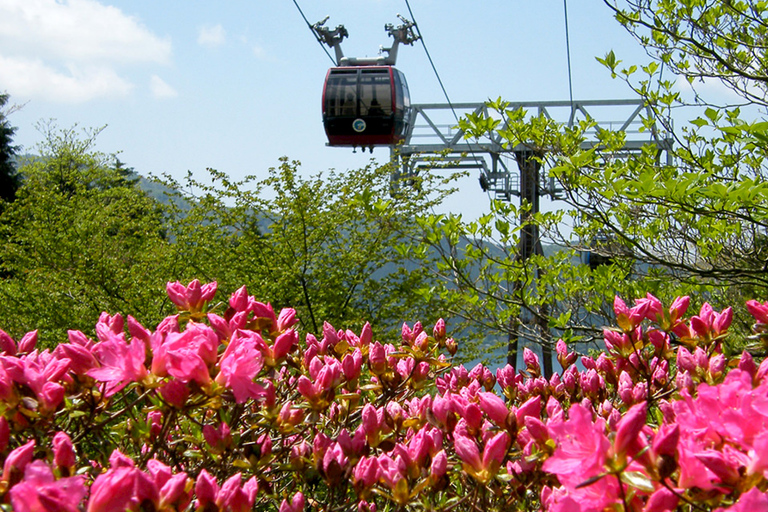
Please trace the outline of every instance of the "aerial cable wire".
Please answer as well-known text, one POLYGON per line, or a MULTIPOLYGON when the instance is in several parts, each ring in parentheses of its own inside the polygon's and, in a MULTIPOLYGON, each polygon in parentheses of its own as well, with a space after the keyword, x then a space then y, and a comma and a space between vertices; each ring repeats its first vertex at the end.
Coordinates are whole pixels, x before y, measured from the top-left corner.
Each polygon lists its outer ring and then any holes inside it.
POLYGON ((449 97, 439 74, 428 50, 426 46, 425 41, 421 33, 410 5, 409 0, 405 0, 405 3, 409 12, 410 18, 413 22, 418 36, 421 41, 427 57, 445 98, 458 124, 459 121, 458 116, 449 97))
MULTIPOLYGON (((439 84, 448 105, 453 114, 457 124, 459 124, 459 118, 446 90, 432 58, 427 48, 424 37, 421 33, 417 22, 410 5, 409 0, 405 0, 405 3, 409 12, 410 19, 413 21, 415 29, 424 49, 426 55, 439 84)), ((465 138, 464 142, 467 146, 469 152, 476 159, 478 158, 473 151, 469 142, 465 138)), ((486 191, 487 197, 492 200, 490 193, 490 191, 486 191)))
POLYGON ((337 64, 335 60, 331 55, 328 50, 323 43, 323 41, 319 38, 312 25, 307 19, 302 10, 297 2, 297 0, 293 0, 293 2, 303 19, 307 26, 313 34, 316 39, 321 46, 328 57, 332 62, 334 66, 337 64))
POLYGON ((570 102, 572 110, 574 102, 573 97, 572 72, 571 61, 569 30, 568 17, 567 0, 563 0, 564 8, 565 31, 568 75, 569 93, 570 102))

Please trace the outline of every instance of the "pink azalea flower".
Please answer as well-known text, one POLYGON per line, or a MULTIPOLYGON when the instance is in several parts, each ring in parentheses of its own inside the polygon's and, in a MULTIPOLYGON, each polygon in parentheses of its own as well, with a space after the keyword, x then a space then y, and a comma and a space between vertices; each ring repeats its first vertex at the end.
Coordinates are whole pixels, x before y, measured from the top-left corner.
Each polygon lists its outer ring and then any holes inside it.
POLYGON ((652 321, 658 321, 660 315, 663 315, 663 305, 658 299, 648 292, 645 298, 635 299, 635 306, 639 308, 640 311, 644 311, 644 317, 652 321))
POLYGON ((217 290, 217 283, 213 282, 202 285, 199 280, 195 279, 186 286, 177 281, 172 283, 167 283, 166 288, 168 296, 177 307, 181 311, 200 312, 206 303, 212 300, 217 290))
POLYGON ((569 417, 565 422, 549 423, 548 428, 551 437, 556 441, 557 447, 553 455, 544 462, 542 469, 547 472, 555 474, 561 483, 570 489, 574 489, 582 483, 603 472, 610 443, 605 434, 605 425, 603 420, 599 418, 593 422, 591 412, 580 404, 573 404, 569 411, 569 417))
POLYGON ((149 375, 144 364, 146 353, 144 343, 137 339, 132 340, 129 346, 124 340, 116 336, 112 336, 109 340, 95 344, 93 352, 101 366, 88 370, 86 374, 98 381, 104 382, 108 385, 104 396, 109 397, 120 391, 129 383, 141 381, 149 375))
POLYGON ((263 367, 263 355, 257 350, 253 340, 243 335, 238 331, 231 341, 221 358, 220 371, 215 380, 219 384, 232 389, 237 403, 243 403, 250 398, 255 398, 261 395, 265 389, 252 381, 263 367))
POLYGON ((154 375, 163 376, 168 374, 185 383, 194 381, 203 386, 207 386, 211 382, 209 370, 216 362, 219 343, 219 338, 211 328, 203 324, 190 322, 183 333, 170 332, 160 341, 159 345, 155 343, 151 370, 154 375))
POLYGON ((51 469, 45 462, 38 460, 28 464, 24 472, 24 479, 10 490, 11 503, 14 511, 23 512, 46 512, 54 510, 58 512, 75 512, 79 510, 80 505, 87 493, 84 477, 80 476, 67 477, 56 480, 51 469))

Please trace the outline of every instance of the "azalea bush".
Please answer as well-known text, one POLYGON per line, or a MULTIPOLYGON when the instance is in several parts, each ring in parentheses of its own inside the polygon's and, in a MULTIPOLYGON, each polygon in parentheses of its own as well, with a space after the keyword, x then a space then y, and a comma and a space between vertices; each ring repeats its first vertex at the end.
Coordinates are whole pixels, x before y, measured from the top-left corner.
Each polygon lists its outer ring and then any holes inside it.
MULTIPOLYGON (((450 364, 457 347, 441 320, 432 329, 404 325, 398 342, 377 341, 369 324, 358 333, 325 325, 322 337, 298 334, 295 310, 275 311, 240 288, 226 303, 215 303, 216 284, 168 283, 167 292, 179 311, 150 330, 131 316, 101 314, 93 338, 75 330, 53 350, 37 350, 35 331, 17 341, 0 332, 0 501, 2 508, 23 511, 146 511, 345 510, 362 512, 392 510, 528 510, 577 511, 767 510, 768 504, 768 362, 759 363, 747 352, 731 359, 721 349, 733 317, 730 309, 718 313, 705 304, 697 314, 686 317, 689 301, 683 297, 667 307, 650 295, 629 307, 618 297, 614 303, 617 327, 605 330, 605 351, 596 357, 579 356, 560 341, 556 354, 563 371, 544 379, 535 354, 525 351, 526 369, 516 374, 509 365, 494 372, 480 365, 470 370, 450 364)), ((755 318, 753 342, 764 347, 768 336, 768 305, 751 300, 746 306, 755 318)))

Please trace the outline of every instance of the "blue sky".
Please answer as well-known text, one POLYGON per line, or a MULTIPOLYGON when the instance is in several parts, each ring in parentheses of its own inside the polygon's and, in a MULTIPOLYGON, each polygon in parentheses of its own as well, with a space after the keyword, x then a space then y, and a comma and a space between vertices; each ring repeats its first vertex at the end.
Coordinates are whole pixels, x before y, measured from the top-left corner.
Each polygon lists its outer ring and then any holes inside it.
MULTIPOLYGON (((42 120, 55 119, 59 127, 107 127, 98 138, 98 149, 107 153, 120 152, 120 159, 143 175, 167 173, 180 179, 188 170, 201 177, 208 166, 238 177, 248 174, 264 175, 283 156, 301 161, 305 172, 312 173, 334 168, 340 171, 365 165, 372 155, 347 149, 326 147, 320 112, 321 87, 330 60, 315 40, 291 0, 206 2, 160 2, 147 0, 0 0, 0 90, 10 94, 12 102, 25 105, 9 119, 18 129, 15 141, 31 153, 41 136, 34 126, 42 120)), ((557 0, 524 1, 496 0, 411 0, 410 4, 422 35, 452 102, 478 102, 501 96, 509 101, 567 100, 569 92, 563 1, 557 0)), ((614 20, 601 0, 570 0, 568 8, 574 99, 614 99, 632 97, 625 84, 611 77, 594 59, 612 49, 627 62, 646 62, 645 54, 614 20)), ((350 33, 343 46, 346 56, 375 56, 379 47, 392 44, 383 28, 385 23, 398 23, 397 14, 409 15, 405 0, 304 0, 298 2, 311 23, 330 15, 329 26, 344 24, 350 33)), ((432 103, 445 101, 421 43, 400 49, 397 66, 407 75, 413 103, 432 103)), ((475 216, 487 210, 487 201, 474 176, 461 183, 461 191, 444 209, 475 216)), ((372 156, 381 161, 388 159, 388 150, 379 147, 372 156)))

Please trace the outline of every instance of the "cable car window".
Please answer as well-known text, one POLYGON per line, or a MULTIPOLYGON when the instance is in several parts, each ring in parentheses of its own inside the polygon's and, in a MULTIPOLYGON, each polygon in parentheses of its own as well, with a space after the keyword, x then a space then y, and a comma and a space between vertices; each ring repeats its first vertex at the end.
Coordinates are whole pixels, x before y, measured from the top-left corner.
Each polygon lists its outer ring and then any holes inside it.
POLYGON ((404 93, 407 97, 407 87, 403 78, 401 74, 397 69, 393 69, 393 75, 395 87, 395 112, 403 112, 405 104, 404 101, 404 93))
POLYGON ((359 81, 360 113, 361 116, 387 116, 392 114, 392 86, 388 68, 379 70, 362 70, 359 81))
POLYGON ((335 70, 329 75, 325 92, 326 112, 328 116, 348 116, 352 117, 357 115, 357 74, 356 70, 335 70))
POLYGON ((400 81, 402 84, 402 97, 405 108, 409 108, 411 104, 410 99, 409 91, 407 83, 405 79, 405 75, 399 70, 395 70, 398 74, 400 81))

